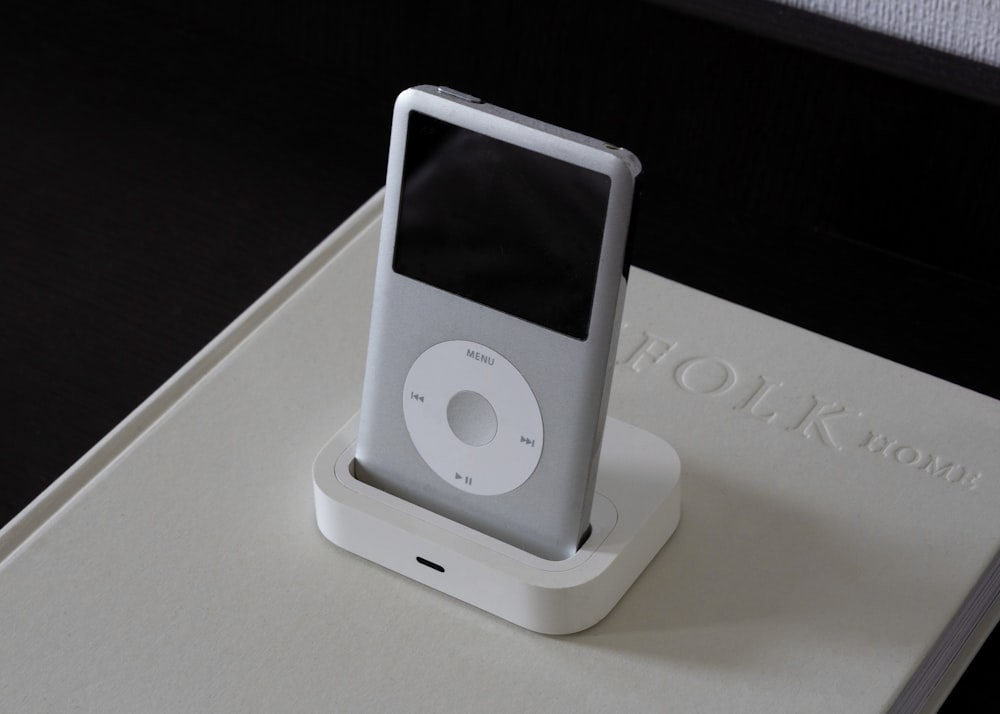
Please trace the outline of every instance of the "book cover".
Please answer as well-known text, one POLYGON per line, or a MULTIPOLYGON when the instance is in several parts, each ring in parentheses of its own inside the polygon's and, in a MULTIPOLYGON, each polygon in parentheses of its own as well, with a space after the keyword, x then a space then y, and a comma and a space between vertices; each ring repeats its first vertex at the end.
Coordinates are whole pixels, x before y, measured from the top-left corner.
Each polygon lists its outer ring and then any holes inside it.
POLYGON ((79 709, 114 711, 522 710, 762 712, 920 710, 947 688, 948 665, 996 621, 994 565, 1000 541, 996 472, 1000 410, 996 401, 639 270, 632 272, 613 386, 611 413, 669 440, 682 458, 682 522, 670 541, 606 620, 577 636, 545 637, 528 632, 338 550, 320 535, 313 519, 311 464, 318 451, 359 406, 380 205, 378 195, 0 533, 0 699, 22 712, 79 709))

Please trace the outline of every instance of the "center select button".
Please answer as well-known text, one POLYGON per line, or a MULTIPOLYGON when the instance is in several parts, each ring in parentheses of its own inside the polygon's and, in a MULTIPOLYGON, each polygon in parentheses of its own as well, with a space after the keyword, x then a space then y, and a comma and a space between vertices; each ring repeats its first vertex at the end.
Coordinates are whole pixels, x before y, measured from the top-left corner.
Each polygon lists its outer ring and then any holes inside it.
POLYGON ((497 418, 495 410, 488 400, 479 393, 469 390, 463 390, 455 394, 448 403, 446 410, 447 421, 454 435, 465 444, 475 447, 483 446, 490 443, 497 434, 497 418))

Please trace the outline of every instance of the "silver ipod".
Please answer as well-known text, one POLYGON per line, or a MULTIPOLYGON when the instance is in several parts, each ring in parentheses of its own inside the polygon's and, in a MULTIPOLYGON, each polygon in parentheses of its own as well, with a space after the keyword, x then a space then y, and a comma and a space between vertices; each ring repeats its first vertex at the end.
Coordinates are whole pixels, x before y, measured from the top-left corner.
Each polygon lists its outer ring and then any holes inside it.
POLYGON ((358 479, 546 559, 562 560, 574 554, 587 533, 628 267, 626 250, 639 162, 629 151, 510 112, 448 88, 421 86, 404 91, 395 103, 355 468, 358 479))

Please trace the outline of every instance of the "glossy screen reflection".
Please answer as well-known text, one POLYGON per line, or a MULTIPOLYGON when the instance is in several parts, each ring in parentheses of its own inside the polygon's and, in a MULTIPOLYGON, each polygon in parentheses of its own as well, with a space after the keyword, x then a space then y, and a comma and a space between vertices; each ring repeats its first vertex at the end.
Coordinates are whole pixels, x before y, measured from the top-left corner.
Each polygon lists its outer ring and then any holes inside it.
POLYGON ((418 112, 410 112, 403 182, 393 262, 395 272, 578 339, 587 339, 610 188, 609 176, 431 118, 418 112))

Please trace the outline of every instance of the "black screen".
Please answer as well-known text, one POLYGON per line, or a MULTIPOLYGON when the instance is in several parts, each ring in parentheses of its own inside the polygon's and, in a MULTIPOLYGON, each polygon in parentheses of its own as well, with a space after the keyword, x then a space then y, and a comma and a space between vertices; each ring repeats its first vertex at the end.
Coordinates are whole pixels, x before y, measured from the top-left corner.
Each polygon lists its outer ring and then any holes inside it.
POLYGON ((587 339, 610 188, 609 176, 429 117, 418 112, 410 112, 393 265, 396 272, 577 339, 587 339))

